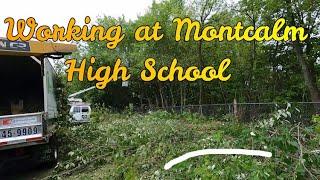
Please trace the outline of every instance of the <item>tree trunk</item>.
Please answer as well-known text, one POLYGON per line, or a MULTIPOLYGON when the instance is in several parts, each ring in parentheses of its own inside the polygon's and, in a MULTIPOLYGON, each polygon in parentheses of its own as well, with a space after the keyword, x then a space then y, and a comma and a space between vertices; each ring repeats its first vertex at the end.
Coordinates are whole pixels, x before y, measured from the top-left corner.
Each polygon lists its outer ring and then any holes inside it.
MULTIPOLYGON (((312 73, 311 69, 308 65, 306 61, 306 58, 304 57, 301 45, 297 42, 294 42, 294 47, 298 61, 300 64, 302 71, 305 83, 309 91, 311 97, 311 101, 314 102, 320 102, 320 97, 319 90, 316 83, 316 78, 314 74, 315 73, 312 73)), ((320 113, 320 104, 314 104, 314 105, 316 112, 316 113, 320 113)), ((313 66, 313 64, 310 65, 313 66)))
MULTIPOLYGON (((199 105, 199 112, 202 116, 203 113, 202 108, 202 104, 203 88, 203 84, 201 80, 199 80, 199 103, 198 101, 199 105)), ((200 66, 200 70, 202 70, 204 65, 203 61, 202 52, 202 40, 200 40, 198 46, 198 51, 200 66)))
POLYGON ((175 106, 176 105, 174 96, 173 91, 170 85, 169 88, 169 89, 171 97, 171 106, 175 106))
MULTIPOLYGON (((315 73, 314 72, 314 64, 312 63, 307 63, 307 60, 308 56, 304 56, 303 48, 301 42, 300 44, 298 40, 293 42, 293 47, 296 53, 297 58, 302 70, 302 72, 304 79, 306 85, 309 91, 311 97, 311 101, 314 102, 314 106, 316 113, 320 113, 320 104, 317 104, 320 100, 319 90, 317 86, 315 73)), ((294 26, 298 26, 297 25, 295 21, 295 14, 293 11, 292 6, 293 6, 291 1, 287 0, 286 1, 287 5, 288 4, 287 8, 288 12, 288 16, 290 25, 294 26)), ((309 45, 310 46, 306 48, 310 48, 311 43, 310 45, 309 39, 310 41, 310 35, 309 38, 306 43, 309 45)), ((305 19, 301 19, 302 23, 305 19)), ((302 26, 306 26, 304 23, 302 26)))
POLYGON ((159 87, 159 93, 161 100, 161 104, 162 108, 165 108, 165 105, 163 95, 162 87, 161 83, 158 83, 159 87))
POLYGON ((183 110, 183 102, 184 98, 183 93, 183 83, 180 83, 180 110, 182 114, 183 110))
POLYGON ((157 95, 155 95, 156 107, 159 108, 159 101, 157 95))
MULTIPOLYGON (((254 74, 255 74, 254 72, 256 68, 256 47, 257 45, 255 40, 253 41, 252 42, 252 54, 251 58, 249 75, 248 80, 249 78, 248 85, 247 100, 245 101, 250 102, 254 101, 253 100, 254 93, 252 92, 252 88, 253 82, 255 78, 254 74)), ((255 32, 256 28, 256 20, 254 15, 253 14, 251 18, 252 22, 252 25, 254 29, 255 32)))
POLYGON ((148 96, 147 100, 148 102, 148 106, 150 110, 153 109, 153 106, 151 102, 151 100, 148 96))
POLYGON ((183 86, 183 107, 187 106, 186 105, 186 101, 187 101, 186 97, 187 87, 186 86, 188 85, 184 83, 183 86))

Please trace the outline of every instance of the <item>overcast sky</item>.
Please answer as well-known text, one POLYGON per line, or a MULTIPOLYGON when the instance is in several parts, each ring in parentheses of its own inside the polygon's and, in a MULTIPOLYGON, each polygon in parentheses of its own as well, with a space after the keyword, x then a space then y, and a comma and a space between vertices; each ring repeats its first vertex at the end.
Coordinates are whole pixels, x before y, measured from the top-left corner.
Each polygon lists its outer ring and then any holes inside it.
POLYGON ((57 24, 62 26, 66 26, 70 18, 75 17, 79 25, 83 25, 85 15, 86 16, 90 16, 93 22, 98 15, 104 15, 115 17, 119 17, 123 15, 128 19, 136 19, 138 14, 143 15, 147 9, 152 4, 152 0, 90 0, 86 1, 74 0, 53 0, 49 1, 41 0, 6 0, 0 2, 1 7, 0 14, 0 37, 5 37, 6 32, 7 28, 7 24, 4 24, 4 19, 7 17, 12 17, 16 20, 21 18, 25 19, 29 17, 34 17, 39 25, 47 25, 52 26, 53 24, 57 24))

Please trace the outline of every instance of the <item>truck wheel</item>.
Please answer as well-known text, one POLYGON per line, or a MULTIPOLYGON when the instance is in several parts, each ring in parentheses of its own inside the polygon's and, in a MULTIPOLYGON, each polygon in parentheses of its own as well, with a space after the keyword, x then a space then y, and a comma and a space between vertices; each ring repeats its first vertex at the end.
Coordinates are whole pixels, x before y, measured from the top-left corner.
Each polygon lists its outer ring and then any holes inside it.
POLYGON ((58 150, 57 141, 55 136, 52 136, 49 141, 49 143, 42 146, 40 152, 39 150, 38 159, 40 164, 50 168, 54 167, 57 164, 58 160, 58 150))
POLYGON ((2 174, 3 174, 7 171, 4 165, 4 162, 1 161, 0 164, 0 178, 2 174))
POLYGON ((50 167, 52 167, 56 166, 56 165, 58 161, 58 145, 57 141, 56 136, 52 136, 50 139, 49 144, 49 150, 50 148, 48 156, 49 157, 46 164, 50 167))

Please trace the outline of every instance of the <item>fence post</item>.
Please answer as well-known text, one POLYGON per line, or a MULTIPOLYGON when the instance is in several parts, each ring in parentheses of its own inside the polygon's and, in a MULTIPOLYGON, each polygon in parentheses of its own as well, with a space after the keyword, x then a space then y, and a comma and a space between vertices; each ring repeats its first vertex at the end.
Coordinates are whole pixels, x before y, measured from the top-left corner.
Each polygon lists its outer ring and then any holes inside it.
POLYGON ((238 114, 237 106, 237 102, 235 98, 234 97, 233 104, 233 113, 236 118, 238 114))

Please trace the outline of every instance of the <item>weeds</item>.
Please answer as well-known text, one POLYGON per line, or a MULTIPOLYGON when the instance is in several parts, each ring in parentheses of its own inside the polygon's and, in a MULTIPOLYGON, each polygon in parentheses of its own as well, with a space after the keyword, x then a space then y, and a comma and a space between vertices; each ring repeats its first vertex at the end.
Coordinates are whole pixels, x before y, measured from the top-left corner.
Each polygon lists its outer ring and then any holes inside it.
MULTIPOLYGON (((282 116, 274 119, 273 126, 262 126, 258 123, 244 124, 233 121, 231 117, 226 117, 227 120, 220 121, 213 119, 200 117, 194 114, 185 113, 178 115, 168 113, 164 111, 151 112, 144 115, 132 113, 113 113, 100 108, 99 111, 94 113, 92 122, 77 126, 62 127, 60 133, 63 145, 61 151, 64 155, 56 168, 52 178, 62 177, 72 179, 92 179, 107 178, 134 179, 138 178, 145 179, 183 179, 187 178, 196 179, 222 178, 227 179, 286 179, 290 177, 294 179, 316 179, 320 177, 320 157, 316 150, 319 150, 319 134, 315 130, 316 124, 306 126, 302 124, 294 124, 287 121, 281 121, 281 118, 290 118, 289 114, 285 117, 286 112, 278 112, 282 116), (163 169, 164 164, 174 158, 188 152, 207 148, 239 148, 271 151, 274 157, 266 158, 232 155, 213 155, 194 158, 181 163, 168 170, 163 169)), ((278 117, 276 114, 270 117, 278 117)))

